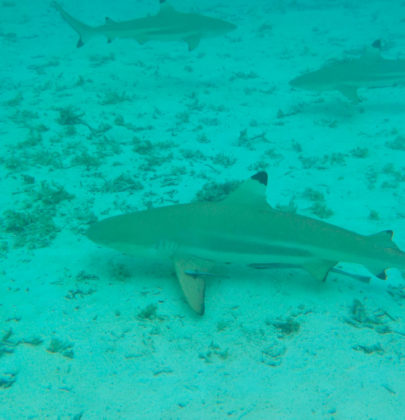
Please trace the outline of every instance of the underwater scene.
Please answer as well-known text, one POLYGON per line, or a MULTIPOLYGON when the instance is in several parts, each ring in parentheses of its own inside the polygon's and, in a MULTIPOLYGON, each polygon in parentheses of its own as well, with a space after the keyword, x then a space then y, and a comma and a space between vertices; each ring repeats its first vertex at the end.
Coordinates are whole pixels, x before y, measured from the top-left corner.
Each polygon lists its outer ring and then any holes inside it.
POLYGON ((405 420, 405 1, 285 0, 220 1, 162 0, 57 0, 0 0, 0 188, 0 420, 233 419, 405 420))

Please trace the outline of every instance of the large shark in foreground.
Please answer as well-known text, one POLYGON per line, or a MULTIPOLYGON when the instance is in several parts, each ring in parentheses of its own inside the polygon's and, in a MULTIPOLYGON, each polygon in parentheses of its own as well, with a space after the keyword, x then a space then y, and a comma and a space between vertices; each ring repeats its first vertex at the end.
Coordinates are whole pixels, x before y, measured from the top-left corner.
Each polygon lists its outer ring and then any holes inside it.
POLYGON ((105 36, 109 42, 116 38, 130 38, 135 39, 142 44, 152 40, 163 41, 183 41, 187 43, 190 51, 198 46, 201 38, 216 36, 224 34, 236 28, 234 24, 218 19, 192 13, 186 13, 178 12, 164 0, 160 0, 160 11, 155 15, 142 18, 119 22, 106 18, 105 24, 96 27, 90 26, 79 21, 64 10, 59 3, 53 1, 53 6, 59 11, 62 17, 79 35, 79 40, 76 46, 80 47, 91 38, 98 35, 105 36))
POLYGON ((405 85, 405 60, 394 60, 384 59, 377 48, 369 48, 361 57, 357 58, 339 60, 328 63, 319 69, 299 76, 290 82, 290 86, 321 92, 335 90, 340 92, 348 99, 352 102, 356 103, 360 101, 357 92, 359 88, 369 88, 390 87, 398 85, 405 85))
POLYGON ((318 280, 323 280, 338 262, 351 262, 364 265, 377 277, 386 279, 385 269, 389 267, 405 268, 405 254, 391 241, 392 231, 384 231, 368 237, 318 220, 292 213, 273 209, 266 201, 267 173, 260 172, 242 184, 221 202, 199 202, 162 207, 109 218, 96 223, 88 229, 87 236, 94 242, 134 256, 166 256, 173 260, 175 270, 186 299, 193 310, 200 314, 204 312, 205 278, 215 274, 215 263, 241 263, 256 268, 265 268, 275 264, 304 268, 318 280))

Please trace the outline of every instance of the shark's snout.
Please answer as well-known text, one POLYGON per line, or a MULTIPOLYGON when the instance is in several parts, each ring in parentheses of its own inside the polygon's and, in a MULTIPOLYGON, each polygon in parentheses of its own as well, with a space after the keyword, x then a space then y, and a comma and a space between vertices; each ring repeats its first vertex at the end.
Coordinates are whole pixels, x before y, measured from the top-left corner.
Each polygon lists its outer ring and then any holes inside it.
POLYGON ((85 236, 92 241, 97 243, 100 242, 100 236, 97 228, 97 224, 94 224, 90 226, 85 233, 85 236))
POLYGON ((302 87, 305 83, 305 81, 302 76, 299 76, 289 81, 289 85, 292 87, 302 87))
POLYGON ((115 234, 121 234, 119 227, 114 228, 112 224, 111 219, 104 219, 104 220, 97 222, 90 226, 86 232, 85 231, 85 236, 92 241, 98 244, 104 245, 109 243, 113 239, 115 234))

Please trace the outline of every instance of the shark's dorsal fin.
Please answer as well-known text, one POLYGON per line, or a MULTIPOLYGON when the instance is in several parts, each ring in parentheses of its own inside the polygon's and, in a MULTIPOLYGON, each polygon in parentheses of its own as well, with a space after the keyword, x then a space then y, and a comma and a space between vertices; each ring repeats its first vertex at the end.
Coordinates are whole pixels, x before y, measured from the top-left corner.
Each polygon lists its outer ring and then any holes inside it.
POLYGON ((239 204, 255 206, 265 206, 270 209, 270 205, 267 203, 266 196, 266 190, 268 178, 267 173, 263 171, 257 173, 250 178, 244 182, 225 198, 223 201, 224 204, 239 204))
POLYGON ((380 49, 376 47, 372 46, 365 48, 362 55, 361 54, 361 59, 367 61, 377 61, 382 59, 380 49))
POLYGON ((371 45, 371 47, 378 50, 379 51, 381 51, 383 48, 383 44, 384 44, 382 40, 383 39, 376 39, 371 45))
POLYGON ((377 243, 387 248, 389 248, 398 249, 397 245, 392 241, 393 235, 393 231, 391 230, 385 230, 368 236, 372 241, 377 243))
POLYGON ((341 85, 337 87, 337 90, 343 95, 350 101, 353 103, 358 103, 361 101, 358 95, 356 86, 348 85, 341 85))
POLYGON ((160 0, 160 7, 159 14, 170 13, 174 12, 176 10, 165 0, 160 0))

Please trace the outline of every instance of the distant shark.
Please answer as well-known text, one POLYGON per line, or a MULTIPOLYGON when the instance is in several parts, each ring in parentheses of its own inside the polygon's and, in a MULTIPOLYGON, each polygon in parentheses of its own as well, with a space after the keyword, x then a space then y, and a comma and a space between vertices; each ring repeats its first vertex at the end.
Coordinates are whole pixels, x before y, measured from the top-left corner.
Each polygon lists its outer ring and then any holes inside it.
POLYGON ((117 22, 107 17, 104 25, 93 27, 79 21, 64 10, 58 2, 52 2, 53 6, 58 10, 62 17, 80 36, 76 47, 81 47, 86 42, 93 37, 98 35, 105 36, 109 42, 116 38, 128 38, 135 39, 142 44, 152 40, 163 41, 183 41, 187 43, 189 51, 195 49, 202 38, 217 36, 222 35, 236 28, 234 24, 218 19, 194 13, 186 13, 178 12, 164 0, 160 0, 160 11, 155 15, 142 18, 119 22, 117 22))
POLYGON ((368 237, 312 218, 273 209, 266 201, 267 173, 261 172, 247 180, 221 202, 199 202, 162 207, 109 218, 98 222, 89 228, 86 236, 97 244, 106 246, 130 255, 145 257, 168 257, 172 259, 177 276, 186 299, 192 309, 200 315, 204 312, 205 279, 218 274, 216 263, 241 263, 256 268, 269 268, 273 265, 303 268, 318 280, 323 281, 338 262, 350 262, 365 265, 375 276, 386 279, 385 269, 390 266, 405 270, 405 254, 392 241, 392 231, 384 231, 368 237))
POLYGON ((313 91, 338 91, 353 103, 359 103, 360 99, 357 92, 359 88, 369 88, 390 87, 400 85, 405 85, 405 60, 390 60, 382 58, 378 49, 370 47, 360 58, 355 58, 333 61, 325 65, 318 70, 306 73, 292 80, 289 85, 313 91))

